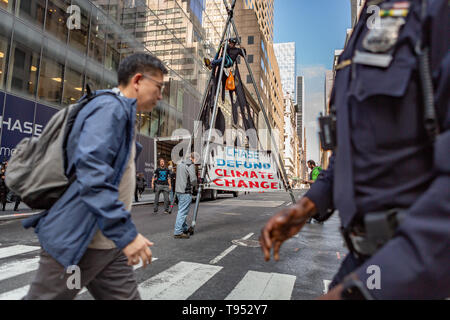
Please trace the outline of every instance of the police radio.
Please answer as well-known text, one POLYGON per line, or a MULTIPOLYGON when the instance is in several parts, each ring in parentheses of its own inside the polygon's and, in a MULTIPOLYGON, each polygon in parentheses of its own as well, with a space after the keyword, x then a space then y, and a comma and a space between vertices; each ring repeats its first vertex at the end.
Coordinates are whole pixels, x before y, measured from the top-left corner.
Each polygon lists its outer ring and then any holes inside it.
POLYGON ((323 150, 328 151, 333 151, 337 147, 336 130, 336 115, 333 107, 330 115, 324 116, 323 113, 320 113, 320 117, 318 118, 319 124, 320 129, 319 134, 323 150))

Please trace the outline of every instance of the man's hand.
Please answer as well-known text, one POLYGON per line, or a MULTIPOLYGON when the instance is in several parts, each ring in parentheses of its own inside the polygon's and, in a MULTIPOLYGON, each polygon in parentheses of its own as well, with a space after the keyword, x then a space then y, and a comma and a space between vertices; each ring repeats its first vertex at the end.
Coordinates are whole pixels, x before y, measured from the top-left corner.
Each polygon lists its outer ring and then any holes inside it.
POLYGON ((312 217, 316 210, 315 204, 307 198, 303 198, 294 206, 283 210, 270 219, 262 230, 260 238, 260 242, 264 255, 266 261, 269 261, 271 255, 270 251, 273 247, 274 260, 279 261, 279 251, 282 244, 289 239, 298 233, 306 223, 308 219, 312 217))
POLYGON ((138 265, 141 259, 143 264, 143 268, 147 268, 145 267, 152 262, 152 251, 148 248, 154 245, 154 244, 140 234, 139 233, 135 240, 128 245, 128 246, 123 249, 123 253, 125 254, 128 259, 128 265, 133 266, 138 265))

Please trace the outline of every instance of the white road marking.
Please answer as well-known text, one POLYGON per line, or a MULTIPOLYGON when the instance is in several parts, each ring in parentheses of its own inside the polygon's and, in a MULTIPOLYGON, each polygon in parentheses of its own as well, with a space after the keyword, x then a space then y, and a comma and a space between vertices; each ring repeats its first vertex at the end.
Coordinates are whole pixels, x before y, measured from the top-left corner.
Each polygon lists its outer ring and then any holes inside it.
POLYGON ((211 259, 210 264, 216 264, 221 260, 227 255, 239 246, 236 245, 233 245, 227 249, 218 256, 212 260, 211 259))
POLYGON ((18 245, 14 245, 16 246, 12 246, 4 248, 0 248, 0 259, 22 254, 32 252, 40 249, 40 247, 34 246, 18 245))
POLYGON ((328 280, 323 280, 324 285, 324 289, 323 293, 326 294, 327 294, 329 289, 329 285, 330 285, 332 281, 328 280))
POLYGON ((186 262, 181 262, 176 265, 140 284, 139 289, 141 296, 143 300, 186 300, 196 291, 201 287, 223 268, 222 267, 186 262))
POLYGON ((232 291, 224 300, 291 300, 292 292, 296 280, 296 276, 273 273, 268 273, 249 271, 232 291))
POLYGON ((39 258, 31 258, 33 259, 28 259, 20 261, 15 261, 10 263, 6 263, 0 266, 0 281, 24 274, 38 269, 39 263, 38 265, 39 258))
MULTIPOLYGON (((22 287, 0 294, 0 300, 19 300, 23 298, 28 292, 31 285, 27 285, 22 287)), ((142 260, 139 265, 133 266, 134 271, 138 270, 139 269, 143 267, 142 260)), ((81 295, 87 292, 88 292, 87 288, 83 288, 79 293, 78 295, 81 295)), ((158 258, 154 258, 153 257, 152 262, 154 262, 158 260, 158 258)), ((1 268, 0 266, 0 270, 3 270, 2 266, 1 268)), ((0 280, 4 280, 2 279, 0 278, 0 280)), ((32 271, 34 270, 29 270, 32 271)))
POLYGON ((240 240, 247 240, 251 238, 254 234, 255 233, 251 233, 249 234, 240 240))
MULTIPOLYGON (((235 245, 233 245, 227 249, 215 258, 208 263, 212 264, 216 264, 221 260, 227 255, 239 246, 235 245)), ((251 238, 254 234, 255 233, 251 233, 249 234, 240 240, 247 240, 251 238)))
POLYGON ((19 300, 21 299, 27 294, 30 287, 30 285, 28 285, 17 289, 0 294, 0 300, 19 300))

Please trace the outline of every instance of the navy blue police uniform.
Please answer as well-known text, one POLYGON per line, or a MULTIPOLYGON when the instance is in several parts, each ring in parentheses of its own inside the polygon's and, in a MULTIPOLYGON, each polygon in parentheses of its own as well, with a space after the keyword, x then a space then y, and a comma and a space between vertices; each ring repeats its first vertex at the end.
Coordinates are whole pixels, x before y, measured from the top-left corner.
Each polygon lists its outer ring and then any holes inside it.
POLYGON ((317 205, 318 213, 316 218, 324 220, 335 210, 339 212, 344 234, 356 234, 359 227, 363 236, 366 218, 375 217, 377 213, 391 210, 402 213, 402 219, 397 219, 397 226, 392 237, 370 255, 364 255, 352 248, 330 286, 340 283, 350 274, 356 275, 363 284, 372 279, 371 266, 377 266, 380 271, 379 285, 368 292, 374 299, 443 299, 450 296, 450 192, 450 130, 449 95, 450 89, 449 0, 416 0, 412 1, 367 1, 351 37, 338 62, 335 83, 330 104, 336 115, 336 144, 328 170, 324 171, 306 196, 317 205), (419 68, 418 48, 428 47, 436 117, 439 130, 434 138, 430 137, 424 125, 424 96, 419 68), (373 15, 369 7, 376 4, 381 10, 379 25, 373 29, 373 15))

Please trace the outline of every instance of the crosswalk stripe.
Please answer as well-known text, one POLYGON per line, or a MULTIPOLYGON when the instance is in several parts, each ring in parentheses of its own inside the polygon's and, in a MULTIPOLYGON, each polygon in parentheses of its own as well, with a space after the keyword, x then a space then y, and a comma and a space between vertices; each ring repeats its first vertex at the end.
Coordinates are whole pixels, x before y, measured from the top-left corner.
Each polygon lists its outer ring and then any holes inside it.
POLYGON ((296 279, 295 276, 273 273, 268 273, 249 271, 244 277, 226 298, 225 300, 290 300, 296 279))
POLYGON ((143 300, 186 300, 196 291, 201 287, 217 273, 222 269, 222 267, 186 262, 181 262, 176 265, 147 280, 139 285, 139 290, 143 300))
MULTIPOLYGON (((143 264, 141 259, 140 262, 138 265, 133 266, 134 271, 136 271, 143 267, 143 264)), ((78 295, 81 295, 88 291, 86 287, 84 287, 79 293, 78 295)), ((158 260, 158 258, 152 258, 152 263, 158 260)))
POLYGON ((35 258, 18 261, 15 261, 10 263, 6 263, 0 266, 0 281, 24 274, 38 269, 39 263, 38 265, 39 257, 35 258))
POLYGON ((21 299, 27 294, 30 287, 30 285, 26 285, 26 286, 0 294, 0 300, 19 300, 21 299))
POLYGON ((18 245, 14 245, 16 246, 12 246, 4 248, 0 248, 0 259, 9 257, 25 253, 27 253, 38 250, 41 248, 39 247, 34 246, 18 245))
POLYGON ((329 289, 329 285, 330 285, 332 281, 328 280, 323 280, 324 286, 324 288, 323 293, 326 294, 328 293, 329 289))
MULTIPOLYGON (((31 285, 27 285, 22 287, 0 294, 0 300, 19 300, 23 298, 28 292, 31 285)), ((143 267, 142 262, 142 260, 139 265, 134 266, 133 268, 135 271, 143 267)), ((80 295, 88 291, 85 287, 79 292, 79 296, 80 295)), ((152 262, 154 262, 158 260, 158 258, 154 258, 153 257, 152 262)))

